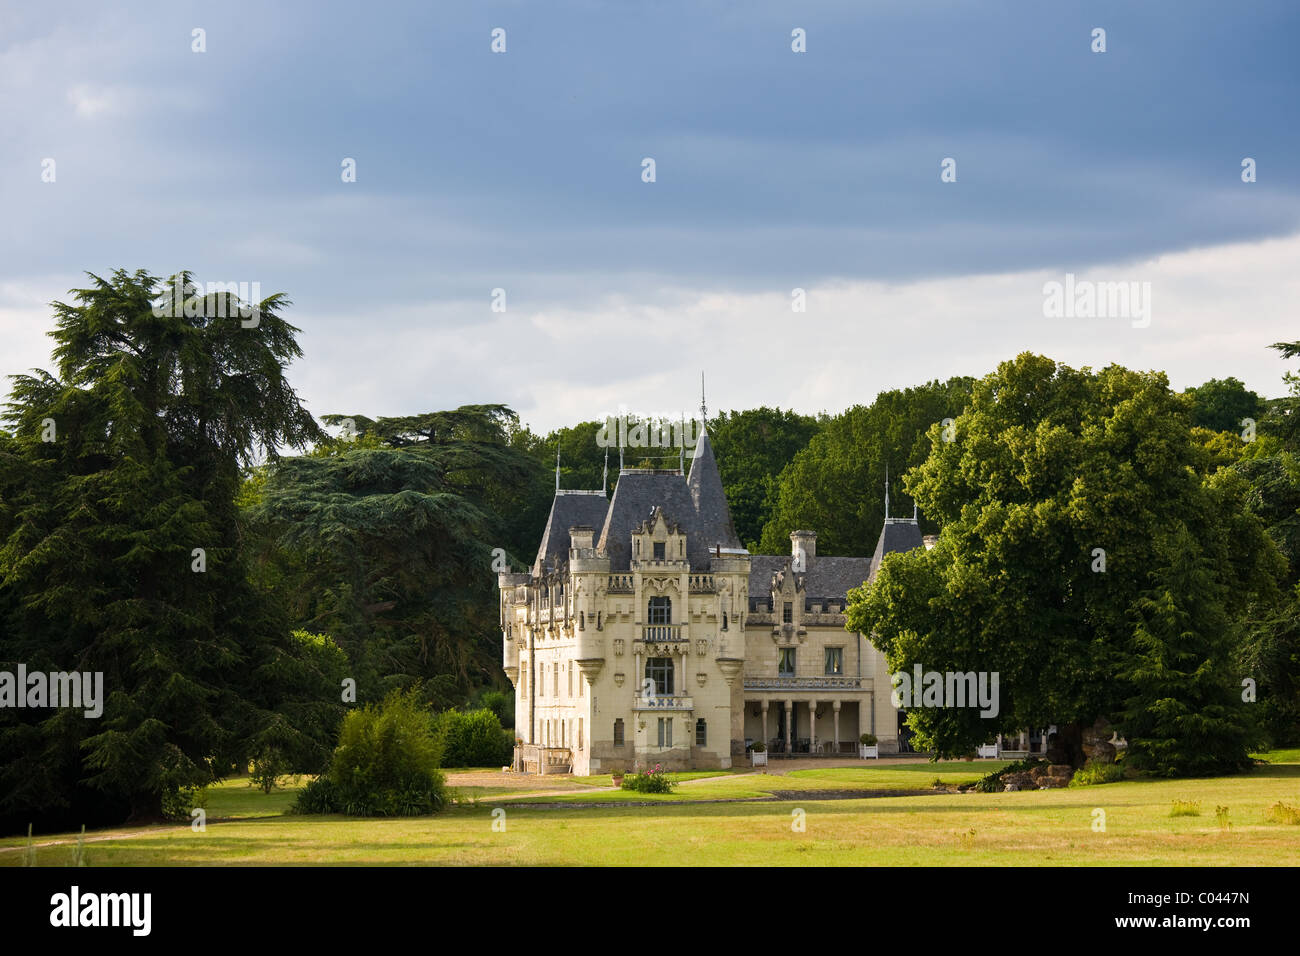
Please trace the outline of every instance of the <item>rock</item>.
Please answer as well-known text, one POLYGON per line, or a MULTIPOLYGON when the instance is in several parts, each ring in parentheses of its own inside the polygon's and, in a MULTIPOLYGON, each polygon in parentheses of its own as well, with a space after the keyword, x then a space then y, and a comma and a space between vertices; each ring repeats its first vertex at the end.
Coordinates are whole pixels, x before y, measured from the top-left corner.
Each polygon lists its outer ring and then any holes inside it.
POLYGON ((1111 763, 1115 760, 1116 748, 1109 742, 1114 733, 1112 725, 1103 716, 1096 720, 1093 726, 1084 729, 1082 733, 1082 749, 1089 761, 1096 763, 1111 763))
POLYGON ((1005 775, 1002 779, 1005 784, 1014 785, 1017 790, 1031 788, 1035 782, 1031 774, 1024 772, 1018 772, 1005 775))
POLYGON ((1004 792, 1016 792, 1020 790, 1020 786, 1015 783, 1007 783, 1004 788, 1004 792))
POLYGON ((1044 776, 1038 782, 1040 789, 1062 788, 1068 786, 1071 778, 1056 776, 1044 776))
POLYGON ((1042 777, 1047 775, 1047 768, 1041 764, 1032 768, 1029 772, 1032 779, 1037 780, 1042 777))
POLYGON ((1074 768, 1068 764, 1055 764, 1048 767, 1047 775, 1051 777, 1069 779, 1073 776, 1074 768))

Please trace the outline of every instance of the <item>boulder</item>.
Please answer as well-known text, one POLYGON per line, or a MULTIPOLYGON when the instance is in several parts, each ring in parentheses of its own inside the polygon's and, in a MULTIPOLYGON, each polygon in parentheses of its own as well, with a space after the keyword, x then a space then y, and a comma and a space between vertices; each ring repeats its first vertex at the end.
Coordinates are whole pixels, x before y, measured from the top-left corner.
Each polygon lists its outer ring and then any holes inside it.
POLYGON ((1068 764, 1055 764, 1048 767, 1047 776, 1069 780, 1073 776, 1074 768, 1068 764))
POLYGON ((1116 755, 1116 747, 1109 742, 1114 733, 1112 725, 1103 717, 1099 717, 1092 726, 1084 729, 1082 733, 1082 748, 1089 761, 1096 763, 1113 763, 1116 755))
POLYGON ((1050 776, 1044 776, 1038 781, 1039 789, 1061 788, 1067 787, 1070 781, 1070 777, 1050 776))
POLYGON ((1027 789, 1031 788, 1035 785, 1035 781, 1031 774, 1026 772, 1018 772, 1005 775, 1002 779, 1003 783, 1009 786, 1014 786, 1016 790, 1027 789))

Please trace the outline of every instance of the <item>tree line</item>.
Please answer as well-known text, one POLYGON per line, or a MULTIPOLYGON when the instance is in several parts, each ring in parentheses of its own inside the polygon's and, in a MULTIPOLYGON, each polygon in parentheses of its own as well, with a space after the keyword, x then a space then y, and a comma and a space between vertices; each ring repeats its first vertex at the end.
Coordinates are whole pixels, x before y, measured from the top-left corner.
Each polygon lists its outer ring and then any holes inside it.
MULTIPOLYGON (((473 405, 394 418, 339 412, 313 419, 292 388, 286 370, 301 354, 283 295, 257 303, 258 326, 244 328, 225 292, 159 316, 152 303, 165 296, 192 302, 186 274, 164 279, 119 270, 54 304, 53 369, 14 377, 0 435, 0 669, 103 671, 107 695, 103 718, 87 720, 79 711, 0 708, 0 827, 158 818, 178 794, 261 762, 313 773, 326 769, 345 711, 405 691, 435 710, 486 705, 510 726, 510 692, 501 669, 495 571, 502 557, 518 571, 530 564, 551 502, 557 451, 562 488, 600 489, 606 467, 597 418, 537 435, 504 405, 473 405)), ((1237 742, 1214 756, 1214 766, 1233 764, 1253 741, 1295 742, 1300 724, 1297 597, 1300 491, 1295 411, 1300 385, 1288 374, 1289 397, 1267 402, 1230 377, 1174 394, 1161 374, 1067 369, 1039 356, 1021 356, 982 379, 959 378, 886 392, 840 413, 811 416, 769 407, 715 414, 707 423, 739 537, 755 553, 788 553, 791 529, 815 528, 819 553, 869 555, 882 528, 886 471, 895 515, 918 508, 923 530, 942 534, 934 552, 891 558, 876 587, 855 597, 852 625, 874 633, 893 664, 983 659, 1011 674, 1008 722, 1137 714, 1131 703, 1194 674, 1194 693, 1170 692, 1178 707, 1143 718, 1186 731, 1191 711, 1237 742), (1248 728, 1228 698, 1243 675, 1257 681, 1259 698, 1248 728), (1094 547, 1107 550, 1106 574, 1089 571, 1094 547), (1090 674, 1116 679, 1104 693, 1090 674)), ((958 752, 984 730, 920 713, 913 728, 938 752, 958 752)))

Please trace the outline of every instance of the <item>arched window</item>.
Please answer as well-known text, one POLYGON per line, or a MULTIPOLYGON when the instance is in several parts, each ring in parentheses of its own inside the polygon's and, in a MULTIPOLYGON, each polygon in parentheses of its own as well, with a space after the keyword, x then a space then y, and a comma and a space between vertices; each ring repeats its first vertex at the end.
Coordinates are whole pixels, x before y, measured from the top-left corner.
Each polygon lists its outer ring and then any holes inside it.
POLYGON ((671 599, 665 596, 650 598, 648 621, 649 625, 671 625, 671 599))

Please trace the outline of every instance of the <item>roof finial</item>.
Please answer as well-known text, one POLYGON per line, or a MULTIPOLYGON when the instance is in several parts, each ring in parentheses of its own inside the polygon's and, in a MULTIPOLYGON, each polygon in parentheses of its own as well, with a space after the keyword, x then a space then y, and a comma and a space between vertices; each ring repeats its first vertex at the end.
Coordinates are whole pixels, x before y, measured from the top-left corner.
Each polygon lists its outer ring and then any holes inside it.
POLYGON ((914 508, 913 523, 918 523, 918 518, 917 503, 915 498, 913 502, 914 508))
POLYGON ((707 408, 705 400, 705 379, 704 372, 702 369, 701 374, 701 403, 700 408, 702 425, 707 419, 707 408))
POLYGON ((885 520, 889 521, 889 489, 888 464, 886 464, 885 475, 885 496, 884 500, 885 512, 885 520))
POLYGON ((602 477, 602 494, 608 494, 608 461, 609 457, 608 448, 606 445, 604 456, 604 467, 602 477))
POLYGON ((560 451, 557 440, 556 466, 555 473, 555 490, 557 494, 560 489, 560 451))

